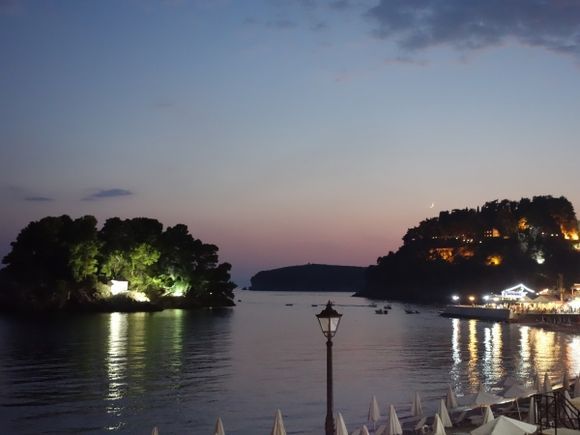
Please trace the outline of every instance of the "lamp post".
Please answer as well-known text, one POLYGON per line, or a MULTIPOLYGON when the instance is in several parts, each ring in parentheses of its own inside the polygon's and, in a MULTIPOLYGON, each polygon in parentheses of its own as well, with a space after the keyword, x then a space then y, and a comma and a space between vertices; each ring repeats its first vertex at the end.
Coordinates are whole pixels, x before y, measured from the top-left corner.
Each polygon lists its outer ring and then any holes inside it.
POLYGON ((332 304, 329 300, 325 308, 325 309, 316 315, 320 324, 323 335, 327 338, 327 412, 325 424, 325 431, 326 435, 334 435, 333 403, 333 386, 332 363, 332 338, 335 334, 338 328, 342 315, 332 308, 332 304))

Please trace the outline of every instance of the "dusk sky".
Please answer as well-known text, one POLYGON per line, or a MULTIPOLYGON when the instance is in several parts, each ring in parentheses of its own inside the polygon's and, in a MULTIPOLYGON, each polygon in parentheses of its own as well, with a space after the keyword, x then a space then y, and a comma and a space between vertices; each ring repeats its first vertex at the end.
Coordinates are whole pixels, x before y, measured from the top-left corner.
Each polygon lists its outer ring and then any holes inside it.
POLYGON ((19 232, 28 222, 49 215, 95 215, 102 224, 107 217, 154 217, 168 226, 184 222, 196 238, 219 245, 221 260, 233 263, 233 280, 243 286, 259 270, 308 262, 353 265, 373 265, 378 257, 398 248, 406 229, 444 209, 474 207, 492 199, 517 199, 545 194, 564 195, 580 208, 580 1, 570 0, 235 0, 36 0, 0 0, 0 255, 5 255, 19 232))

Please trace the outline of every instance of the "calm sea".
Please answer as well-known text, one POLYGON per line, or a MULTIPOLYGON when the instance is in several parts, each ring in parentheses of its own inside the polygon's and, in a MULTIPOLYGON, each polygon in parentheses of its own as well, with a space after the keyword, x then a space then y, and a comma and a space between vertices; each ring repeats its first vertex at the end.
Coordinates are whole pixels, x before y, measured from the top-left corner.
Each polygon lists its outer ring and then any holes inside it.
POLYGON ((222 417, 227 434, 268 434, 277 408, 282 409, 288 434, 319 434, 323 432, 326 394, 325 342, 315 316, 329 297, 344 315, 334 342, 335 409, 343 414, 350 431, 365 422, 371 395, 376 395, 385 415, 387 404, 395 404, 400 416, 408 413, 413 392, 420 391, 427 409, 435 410, 437 399, 444 395, 448 383, 461 395, 483 386, 489 388, 507 374, 531 381, 535 372, 549 372, 554 382, 560 380, 565 369, 572 375, 580 371, 580 336, 515 325, 440 318, 435 308, 416 306, 421 314, 406 315, 403 305, 393 304, 389 315, 376 315, 368 301, 343 294, 325 294, 238 292, 235 298, 241 300, 234 309, 191 312, 176 310, 155 313, 90 315, 31 319, 0 317, 0 420, 3 434, 61 434, 118 432, 149 435, 154 425, 159 427, 160 434, 211 434, 217 417, 222 417))

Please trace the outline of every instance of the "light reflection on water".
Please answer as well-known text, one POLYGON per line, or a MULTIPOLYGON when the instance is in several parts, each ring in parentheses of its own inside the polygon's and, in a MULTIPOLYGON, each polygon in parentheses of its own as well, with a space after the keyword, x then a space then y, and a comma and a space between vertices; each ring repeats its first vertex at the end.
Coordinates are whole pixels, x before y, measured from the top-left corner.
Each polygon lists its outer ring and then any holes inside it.
POLYGON ((422 314, 408 316, 397 303, 388 315, 375 315, 365 300, 353 299, 343 294, 322 295, 239 292, 242 302, 233 310, 187 312, 176 310, 154 313, 89 315, 65 318, 27 319, 0 318, 0 418, 9 433, 102 433, 108 431, 124 433, 149 433, 156 424, 162 433, 210 433, 218 415, 223 418, 227 433, 244 434, 269 433, 276 407, 284 411, 286 426, 294 434, 320 434, 325 415, 325 344, 314 315, 330 295, 344 315, 334 345, 335 381, 335 407, 344 414, 349 430, 365 421, 369 398, 375 393, 385 414, 387 404, 394 403, 400 415, 408 414, 413 391, 421 391, 427 411, 434 411, 437 401, 450 383, 460 395, 481 387, 490 388, 507 373, 530 383, 537 372, 549 372, 553 382, 561 381, 564 369, 572 376, 580 371, 580 337, 523 326, 443 318, 431 307, 417 307, 422 314))

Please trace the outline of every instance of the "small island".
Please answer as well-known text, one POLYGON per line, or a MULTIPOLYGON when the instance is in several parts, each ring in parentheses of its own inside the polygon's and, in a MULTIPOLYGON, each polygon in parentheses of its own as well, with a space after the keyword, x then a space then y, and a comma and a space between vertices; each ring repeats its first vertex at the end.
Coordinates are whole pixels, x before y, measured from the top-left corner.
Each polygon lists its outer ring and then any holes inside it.
POLYGON ((377 264, 368 268, 365 288, 356 295, 372 298, 401 300, 430 303, 449 301, 449 296, 454 294, 466 296, 470 294, 495 292, 520 282, 539 289, 559 287, 568 288, 580 281, 580 244, 577 218, 572 205, 565 197, 536 196, 531 199, 491 201, 480 207, 441 211, 437 217, 427 219, 407 231, 403 239, 403 244, 398 250, 378 259, 377 264))
POLYGON ((251 278, 251 290, 268 291, 302 291, 306 292, 313 291, 328 292, 332 291, 339 292, 354 292, 358 291, 364 287, 365 267, 313 264, 307 264, 305 265, 292 266, 263 271, 259 272, 251 278))
POLYGON ((186 225, 180 224, 164 229, 159 220, 143 217, 123 220, 117 217, 108 219, 99 231, 95 216, 84 216, 77 219, 64 215, 57 217, 47 217, 27 224, 12 244, 12 250, 3 260, 4 267, 0 272, 0 307, 4 311, 152 311, 167 308, 187 308, 232 306, 234 284, 230 280, 230 263, 219 263, 218 246, 204 243, 191 235, 186 225))

